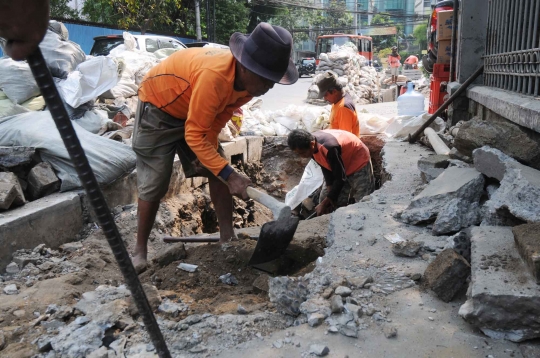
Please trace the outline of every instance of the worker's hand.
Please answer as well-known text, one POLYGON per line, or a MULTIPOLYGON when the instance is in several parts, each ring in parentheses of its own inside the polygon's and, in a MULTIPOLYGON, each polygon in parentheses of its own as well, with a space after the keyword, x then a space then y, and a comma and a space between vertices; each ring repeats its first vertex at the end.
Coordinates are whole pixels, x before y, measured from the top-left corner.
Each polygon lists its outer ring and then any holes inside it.
POLYGON ((7 39, 7 45, 4 51, 15 60, 23 60, 35 50, 45 35, 48 26, 49 16, 49 0, 2 0, 0 3, 0 37, 7 39))
POLYGON ((327 197, 315 208, 317 215, 317 216, 321 216, 322 215, 327 214, 333 211, 334 207, 334 206, 331 200, 327 197))
POLYGON ((249 198, 246 191, 247 187, 252 184, 251 180, 245 176, 235 171, 233 171, 229 176, 227 180, 227 184, 229 188, 231 194, 241 198, 244 200, 248 200, 249 198))

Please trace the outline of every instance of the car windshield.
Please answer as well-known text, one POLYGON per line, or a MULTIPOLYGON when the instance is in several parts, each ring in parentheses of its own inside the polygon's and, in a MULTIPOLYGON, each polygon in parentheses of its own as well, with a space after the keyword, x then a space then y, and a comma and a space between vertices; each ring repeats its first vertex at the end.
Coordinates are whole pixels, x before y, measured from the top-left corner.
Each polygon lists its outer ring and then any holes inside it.
POLYGON ((302 64, 306 65, 309 64, 314 64, 316 62, 315 59, 303 59, 302 62, 302 64))
POLYGON ((115 38, 110 38, 96 39, 92 48, 90 55, 97 56, 105 56, 109 54, 111 50, 120 45, 124 43, 123 37, 113 37, 115 38))

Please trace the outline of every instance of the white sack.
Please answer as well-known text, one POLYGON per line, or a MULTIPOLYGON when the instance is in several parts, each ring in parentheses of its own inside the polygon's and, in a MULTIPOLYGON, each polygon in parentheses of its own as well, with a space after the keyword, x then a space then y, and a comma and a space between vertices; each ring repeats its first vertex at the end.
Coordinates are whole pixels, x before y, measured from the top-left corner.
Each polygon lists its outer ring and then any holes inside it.
POLYGON ((393 120, 393 118, 390 119, 385 117, 369 113, 358 112, 358 118, 360 127, 360 131, 361 135, 370 135, 375 134, 384 133, 385 131, 393 120))
POLYGON ((294 209, 304 200, 317 189, 322 185, 324 179, 322 170, 320 166, 312 159, 307 165, 305 169, 299 184, 289 191, 286 195, 285 204, 294 209))
POLYGON ((10 116, 27 112, 28 110, 22 106, 18 105, 14 103, 1 91, 0 92, 0 118, 3 117, 10 116))
MULTIPOLYGON (((431 116, 431 114, 425 113, 424 114, 416 117, 410 116, 398 116, 393 118, 393 122, 389 125, 385 132, 388 137, 392 137, 396 139, 403 140, 407 139, 409 134, 416 132, 431 116)), ((437 133, 442 133, 446 127, 445 123, 443 119, 438 116, 434 121, 429 127, 433 128, 437 133)))
POLYGON ((85 112, 85 114, 81 117, 73 120, 73 123, 76 123, 83 128, 89 132, 94 134, 98 134, 102 128, 106 125, 106 122, 113 122, 108 117, 106 112, 94 109, 85 112))
POLYGON ((59 86, 59 90, 65 101, 71 106, 75 108, 97 97, 106 91, 114 87, 118 83, 117 64, 113 59, 107 57, 99 56, 83 63, 77 67, 77 71, 71 73, 65 81, 60 82, 59 86))
POLYGON ((65 79, 80 64, 86 60, 86 55, 79 45, 73 42, 63 40, 61 36, 50 30, 47 30, 45 37, 39 46, 53 77, 65 79))
MULTIPOLYGON (((51 164, 61 181, 61 192, 81 187, 80 182, 54 122, 48 110, 40 112, 31 112, 0 119, 0 146, 19 146, 34 147, 39 150, 41 158, 51 164)), ((98 136, 87 131, 75 123, 73 123, 75 130, 99 184, 108 184, 129 173, 135 168, 136 156, 131 148, 121 143, 98 136)))
POLYGON ((34 79, 29 66, 26 62, 20 61, 15 61, 8 57, 0 58, 0 88, 11 101, 17 104, 21 104, 29 99, 40 95, 40 91, 34 79))

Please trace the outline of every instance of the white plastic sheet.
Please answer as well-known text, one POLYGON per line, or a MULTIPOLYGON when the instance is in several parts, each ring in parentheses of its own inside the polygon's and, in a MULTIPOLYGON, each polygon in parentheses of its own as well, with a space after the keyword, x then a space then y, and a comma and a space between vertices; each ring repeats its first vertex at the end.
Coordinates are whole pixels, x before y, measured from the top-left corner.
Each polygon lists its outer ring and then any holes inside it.
POLYGON ((50 30, 48 30, 43 40, 39 46, 42 52, 46 62, 54 78, 55 77, 65 79, 80 64, 86 60, 86 55, 79 45, 73 42, 64 40, 61 36, 50 30))
MULTIPOLYGON (((53 120, 48 110, 41 112, 30 112, 0 119, 0 146, 18 146, 35 147, 39 152, 42 159, 50 163, 61 180, 61 192, 81 187, 78 177, 53 120)), ((115 141, 98 136, 87 131, 75 123, 73 123, 75 130, 99 184, 108 184, 129 173, 135 168, 136 155, 130 147, 115 141)))
POLYGON ((384 133, 385 131, 395 118, 387 118, 375 114, 362 112, 358 112, 358 117, 361 135, 370 135, 384 133))
POLYGON ((72 72, 65 81, 61 81, 58 87, 61 94, 65 101, 71 106, 75 108, 91 100, 96 98, 104 92, 114 87, 118 83, 117 65, 115 61, 111 58, 99 56, 86 61, 78 66, 76 71, 72 72))
POLYGON ((307 198, 318 188, 323 184, 324 179, 322 171, 319 165, 312 159, 307 165, 305 169, 299 184, 289 191, 286 195, 285 204, 292 208, 296 208, 300 203, 307 198))
MULTIPOLYGON (((392 137, 399 140, 403 140, 407 139, 408 135, 413 133, 419 129, 432 115, 425 113, 424 114, 416 117, 410 116, 400 116, 394 117, 392 123, 388 127, 385 132, 388 137, 392 137)), ((437 133, 441 133, 445 130, 446 125, 443 119, 438 116, 434 121, 429 127, 433 128, 437 133)))

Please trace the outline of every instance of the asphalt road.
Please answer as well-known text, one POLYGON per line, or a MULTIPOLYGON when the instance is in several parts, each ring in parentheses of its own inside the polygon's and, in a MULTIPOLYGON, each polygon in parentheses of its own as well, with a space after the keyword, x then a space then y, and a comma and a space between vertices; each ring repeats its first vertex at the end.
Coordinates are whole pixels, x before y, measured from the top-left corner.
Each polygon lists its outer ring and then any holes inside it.
POLYGON ((282 109, 292 104, 297 105, 306 105, 307 92, 312 83, 313 78, 304 76, 292 85, 281 85, 277 84, 266 94, 260 97, 263 101, 262 110, 277 110, 282 109))

